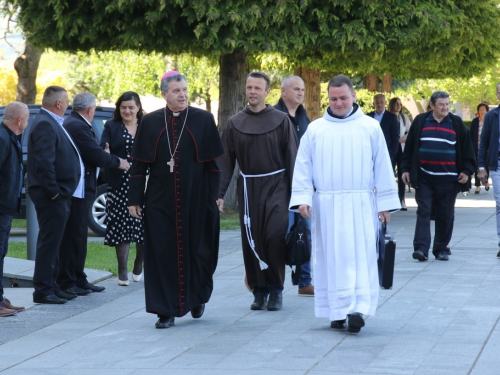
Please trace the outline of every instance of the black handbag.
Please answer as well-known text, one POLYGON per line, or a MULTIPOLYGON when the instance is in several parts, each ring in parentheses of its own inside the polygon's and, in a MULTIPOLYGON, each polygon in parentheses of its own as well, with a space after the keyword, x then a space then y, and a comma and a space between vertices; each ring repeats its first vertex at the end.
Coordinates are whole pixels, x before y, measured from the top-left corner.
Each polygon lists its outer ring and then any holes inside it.
POLYGON ((300 266, 311 259, 311 242, 309 230, 307 226, 306 221, 299 213, 295 213, 294 218, 294 223, 290 229, 286 236, 286 265, 291 267, 296 265, 295 271, 292 271, 292 284, 297 286, 300 266))
POLYGON ((387 289, 391 289, 393 285, 393 281, 395 258, 396 242, 389 231, 387 225, 381 223, 379 228, 379 240, 378 244, 379 254, 378 263, 379 283, 382 288, 387 289))

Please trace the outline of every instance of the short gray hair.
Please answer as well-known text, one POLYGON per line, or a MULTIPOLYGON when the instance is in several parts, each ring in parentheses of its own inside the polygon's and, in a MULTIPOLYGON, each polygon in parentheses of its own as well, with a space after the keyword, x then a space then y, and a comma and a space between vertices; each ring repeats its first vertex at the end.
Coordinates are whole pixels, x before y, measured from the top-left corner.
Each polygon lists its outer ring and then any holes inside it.
POLYGON ((75 111, 84 111, 88 109, 90 107, 96 105, 96 99, 94 95, 93 94, 84 92, 85 93, 80 93, 74 96, 72 108, 75 111))
POLYGON ((168 77, 161 81, 161 85, 160 87, 162 92, 168 92, 168 86, 170 82, 179 82, 182 80, 184 80, 187 84, 187 80, 185 76, 181 74, 176 74, 168 77))
POLYGON ((437 99, 445 99, 450 97, 449 94, 443 91, 437 91, 433 93, 430 99, 430 101, 434 106, 436 103, 437 99))
POLYGON ((282 88, 286 87, 290 80, 294 79, 298 79, 303 82, 303 80, 300 76, 294 75, 287 75, 283 80, 281 84, 281 88, 282 88))

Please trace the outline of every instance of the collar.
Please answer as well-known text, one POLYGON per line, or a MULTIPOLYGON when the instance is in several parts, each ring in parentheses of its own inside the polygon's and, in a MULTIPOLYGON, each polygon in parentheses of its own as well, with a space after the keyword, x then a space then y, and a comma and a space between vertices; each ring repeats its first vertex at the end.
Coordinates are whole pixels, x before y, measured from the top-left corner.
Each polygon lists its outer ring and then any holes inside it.
POLYGON ((342 117, 336 115, 332 112, 330 107, 327 107, 327 109, 325 113, 324 118, 330 121, 337 121, 332 119, 337 119, 342 120, 347 119, 352 116, 356 114, 355 118, 359 117, 356 112, 361 112, 361 115, 363 115, 362 111, 357 103, 353 103, 353 106, 350 111, 346 116, 342 117), (326 116, 328 113, 328 116, 333 118, 329 120, 326 116))
MULTIPOLYGON (((279 107, 280 110, 288 114, 289 114, 289 111, 287 107, 282 98, 280 98, 278 102, 277 107, 279 107)), ((305 112, 305 109, 302 104, 301 105, 300 103, 295 112, 295 117, 299 116, 297 115, 302 115, 303 112, 305 112)))
POLYGON ((168 114, 172 117, 178 117, 184 114, 185 114, 186 111, 188 106, 184 109, 185 110, 173 112, 168 106, 169 105, 166 105, 166 109, 168 114))
POLYGON ((43 110, 51 116, 58 124, 62 126, 64 122, 64 117, 61 117, 54 113, 49 110, 46 109, 42 107, 41 109, 43 110))
POLYGON ((72 111, 81 117, 90 127, 92 130, 92 124, 82 115, 78 112, 76 111, 72 111))

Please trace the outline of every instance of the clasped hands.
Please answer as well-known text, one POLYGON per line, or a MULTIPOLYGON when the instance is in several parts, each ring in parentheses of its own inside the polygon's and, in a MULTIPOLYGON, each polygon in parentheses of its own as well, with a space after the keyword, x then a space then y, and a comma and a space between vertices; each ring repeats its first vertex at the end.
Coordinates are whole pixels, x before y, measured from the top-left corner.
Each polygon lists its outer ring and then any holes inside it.
MULTIPOLYGON (((464 173, 463 172, 459 174, 458 179, 458 183, 464 184, 468 181, 469 177, 464 173)), ((402 180, 405 185, 410 185, 410 176, 409 172, 403 172, 401 178, 402 176, 402 180)))
MULTIPOLYGON (((304 204, 299 206, 299 211, 302 217, 306 219, 311 219, 312 207, 306 204, 304 204)), ((381 211, 383 212, 379 212, 378 216, 380 221, 387 224, 390 222, 390 212, 388 211, 381 211)))

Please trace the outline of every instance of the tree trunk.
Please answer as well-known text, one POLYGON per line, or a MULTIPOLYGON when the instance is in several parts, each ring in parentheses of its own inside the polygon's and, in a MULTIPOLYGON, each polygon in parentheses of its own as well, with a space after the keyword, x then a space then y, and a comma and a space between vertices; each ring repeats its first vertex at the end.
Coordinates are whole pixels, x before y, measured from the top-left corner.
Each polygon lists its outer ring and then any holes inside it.
POLYGON ((378 76, 375 74, 367 74, 363 79, 363 87, 369 91, 370 92, 377 92, 378 90, 378 82, 379 84, 378 76))
POLYGON ((206 106, 206 111, 211 112, 211 97, 209 93, 207 93, 206 96, 205 100, 206 106))
POLYGON ((301 77, 303 79, 305 86, 305 92, 304 101, 303 105, 307 112, 309 118, 312 121, 322 116, 321 109, 321 88, 320 84, 321 78, 321 73, 320 69, 316 69, 305 67, 299 67, 294 70, 294 74, 301 77))
POLYGON ((178 55, 174 55, 172 61, 172 70, 177 71, 178 71, 178 55))
POLYGON ((392 74, 388 73, 387 73, 382 76, 382 87, 381 91, 385 93, 391 93, 392 91, 392 74))
MULTIPOLYGON (((219 82, 219 100, 218 123, 219 131, 222 133, 230 117, 244 109, 246 103, 245 92, 246 78, 249 72, 248 54, 245 52, 237 51, 230 54, 221 54, 220 59, 219 82)), ((224 198, 225 206, 235 210, 239 209, 236 190, 236 183, 240 168, 236 166, 231 182, 224 198)))
POLYGON ((37 71, 42 52, 27 40, 24 53, 15 60, 14 67, 18 75, 18 80, 16 101, 22 102, 28 104, 34 104, 36 99, 36 81, 37 71))

